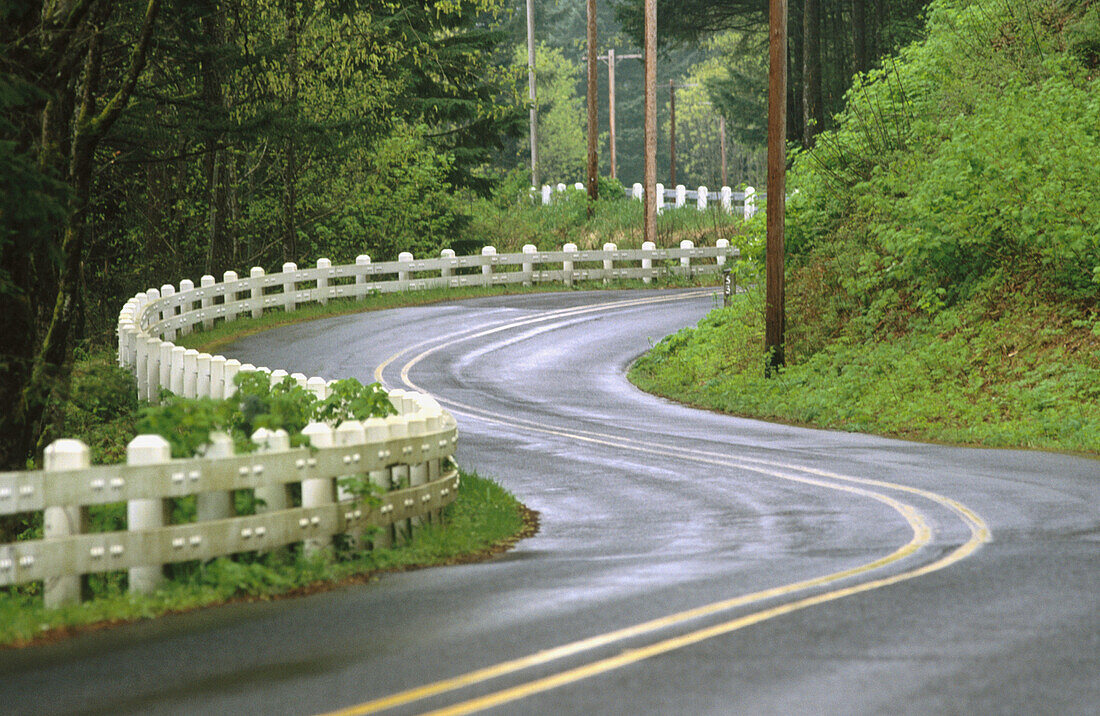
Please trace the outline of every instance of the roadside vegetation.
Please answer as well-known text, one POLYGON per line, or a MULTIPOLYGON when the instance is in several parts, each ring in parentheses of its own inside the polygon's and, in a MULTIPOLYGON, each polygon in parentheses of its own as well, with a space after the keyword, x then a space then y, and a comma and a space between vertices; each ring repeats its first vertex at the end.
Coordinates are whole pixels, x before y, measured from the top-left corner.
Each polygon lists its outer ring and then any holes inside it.
MULTIPOLYGON (((1100 6, 1094 2, 1031 1, 1020 5, 940 0, 930 6, 927 36, 856 80, 836 129, 820 134, 813 149, 794 154, 787 222, 787 368, 771 380, 763 378, 763 298, 760 283, 692 327, 664 340, 635 364, 630 377, 642 388, 694 404, 743 415, 811 425, 957 443, 1053 449, 1100 454, 1100 210, 1095 190, 1100 181, 1100 6)), ((752 222, 741 251, 754 262, 739 269, 750 274, 762 263, 763 218, 752 222)))
MULTIPOLYGON (((475 560, 504 549, 536 529, 536 517, 498 484, 475 474, 461 473, 462 484, 455 502, 444 510, 442 521, 399 536, 394 546, 365 549, 342 543, 323 555, 306 556, 294 547, 262 555, 242 554, 205 563, 193 562, 168 565, 169 581, 154 594, 140 595, 127 592, 125 571, 89 575, 87 586, 89 601, 49 611, 43 606, 40 582, 0 589, 0 645, 19 645, 57 638, 79 630, 162 615, 235 600, 262 599, 313 592, 349 582, 362 582, 381 572, 475 560)), ((72 399, 59 407, 58 423, 66 437, 78 437, 90 445, 94 463, 123 462, 127 443, 136 434, 160 434, 170 442, 173 458, 197 454, 212 431, 221 430, 233 437, 237 453, 255 449, 249 437, 257 428, 286 429, 294 444, 302 444, 301 431, 310 420, 338 421, 389 415, 394 409, 376 383, 365 387, 354 380, 337 381, 330 397, 322 402, 289 380, 274 386, 258 374, 241 374, 236 394, 227 400, 189 399, 165 393, 159 406, 139 403, 132 375, 113 364, 110 353, 85 356, 76 366, 72 399)), ((0 517, 0 543, 42 538, 42 513, 0 517)), ((90 532, 125 530, 126 503, 89 507, 90 532)), ((171 500, 172 523, 184 523, 195 519, 195 497, 171 500)), ((234 493, 235 514, 254 514, 256 504, 249 490, 234 493)), ((374 501, 374 493, 364 492, 359 499, 374 501)))
MULTIPOLYGON (((501 252, 519 252, 524 244, 533 244, 540 250, 560 250, 564 243, 575 243, 580 250, 601 249, 605 243, 615 243, 619 249, 639 249, 642 244, 643 203, 628 197, 623 185, 615 179, 600 178, 598 190, 599 199, 592 206, 591 216, 586 192, 571 187, 560 193, 555 192, 550 206, 542 206, 540 194, 529 193, 529 175, 515 171, 508 176, 489 198, 470 199, 470 221, 464 239, 451 245, 461 253, 476 253, 483 245, 493 245, 501 252)), ((743 223, 741 212, 726 213, 716 201, 700 212, 692 204, 677 210, 668 209, 658 214, 656 244, 662 248, 677 248, 682 240, 692 240, 696 246, 714 246, 718 239, 724 238, 735 244, 740 236, 743 223)))

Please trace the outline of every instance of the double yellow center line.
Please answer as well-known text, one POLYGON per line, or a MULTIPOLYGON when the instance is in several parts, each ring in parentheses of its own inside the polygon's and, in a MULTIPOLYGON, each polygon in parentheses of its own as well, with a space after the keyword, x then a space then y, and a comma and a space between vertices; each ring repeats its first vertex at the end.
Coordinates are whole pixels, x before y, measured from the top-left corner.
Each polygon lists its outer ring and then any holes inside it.
MULTIPOLYGON (((617 643, 760 602, 779 599, 867 574, 909 557, 932 540, 932 530, 920 509, 883 491, 918 496, 946 508, 970 530, 968 540, 936 561, 901 572, 795 599, 598 660, 430 712, 442 715, 467 714, 508 703, 620 668, 798 610, 909 580, 947 567, 964 559, 992 538, 989 528, 981 517, 957 501, 934 492, 881 480, 857 477, 776 461, 689 449, 584 429, 566 429, 536 421, 509 417, 436 396, 440 403, 456 412, 465 413, 483 421, 544 434, 565 437, 585 443, 667 457, 729 469, 734 468, 779 479, 847 493, 885 503, 905 520, 913 533, 909 541, 890 554, 855 567, 813 578, 719 601, 580 640, 331 712, 328 716, 361 716, 405 705, 617 643)), ((401 381, 412 390, 423 390, 409 378, 410 369, 430 354, 464 341, 535 324, 650 304, 697 298, 710 292, 687 292, 670 295, 618 301, 599 305, 556 310, 486 328, 475 328, 421 342, 392 355, 375 369, 374 378, 382 383, 384 370, 403 356, 424 347, 401 367, 401 381)))

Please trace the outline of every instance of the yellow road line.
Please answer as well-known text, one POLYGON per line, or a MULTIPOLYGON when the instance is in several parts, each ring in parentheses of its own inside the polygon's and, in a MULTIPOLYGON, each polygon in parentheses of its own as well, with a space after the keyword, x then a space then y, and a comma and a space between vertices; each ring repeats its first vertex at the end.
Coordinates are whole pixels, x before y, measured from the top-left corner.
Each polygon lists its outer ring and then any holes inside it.
MULTIPOLYGON (((413 702, 628 639, 768 599, 773 599, 874 571, 908 557, 931 540, 931 530, 918 509, 887 495, 848 484, 836 484, 833 480, 890 489, 918 495, 948 508, 968 525, 972 537, 946 557, 923 567, 758 611, 718 625, 707 627, 614 656, 432 712, 436 714, 465 714, 514 701, 728 633, 768 619, 836 599, 893 584, 941 569, 968 556, 990 538, 989 528, 978 515, 953 499, 925 490, 879 480, 852 477, 790 464, 751 458, 735 458, 718 453, 690 451, 675 446, 646 444, 627 438, 583 430, 565 431, 552 426, 523 419, 512 419, 449 400, 439 400, 483 420, 588 442, 743 470, 863 496, 883 502, 903 516, 914 533, 908 543, 887 556, 847 570, 720 601, 581 640, 332 712, 329 716, 349 716, 374 713, 413 702), (819 476, 821 480, 778 471, 776 467, 819 476)), ((572 308, 533 319, 524 319, 478 332, 467 331, 452 335, 411 359, 401 369, 402 380, 411 389, 422 390, 409 379, 409 369, 432 352, 465 340, 545 320, 575 315, 572 308)), ((434 341, 428 340, 394 355, 376 369, 375 376, 381 382, 382 370, 403 354, 434 341)), ((592 310, 605 310, 635 303, 624 301, 617 305, 607 304, 592 310)))
POLYGON ((949 555, 923 567, 895 575, 805 598, 752 613, 729 621, 658 642, 526 683, 430 712, 428 716, 454 716, 480 711, 524 698, 633 664, 646 659, 690 646, 709 639, 724 635, 767 620, 813 606, 906 581, 944 568, 967 557, 981 545, 981 539, 973 538, 949 555))

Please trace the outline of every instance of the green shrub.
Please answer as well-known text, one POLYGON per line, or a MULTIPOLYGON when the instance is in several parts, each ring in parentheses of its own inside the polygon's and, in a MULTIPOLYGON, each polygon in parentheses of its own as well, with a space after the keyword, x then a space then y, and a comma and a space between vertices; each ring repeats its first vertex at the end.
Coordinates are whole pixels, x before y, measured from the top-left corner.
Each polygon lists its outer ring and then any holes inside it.
POLYGON ((144 408, 136 425, 138 433, 162 435, 170 443, 173 457, 188 457, 202 453, 212 432, 221 431, 231 435, 237 452, 248 452, 256 449, 251 437, 257 429, 284 430, 289 434, 292 444, 302 444, 301 430, 312 420, 337 422, 348 419, 362 420, 371 417, 384 417, 396 412, 384 390, 377 384, 364 386, 354 379, 337 381, 332 385, 330 397, 322 402, 288 376, 277 384, 271 384, 267 373, 247 372, 235 376, 236 391, 229 399, 221 400, 184 398, 162 390, 160 404, 144 408))

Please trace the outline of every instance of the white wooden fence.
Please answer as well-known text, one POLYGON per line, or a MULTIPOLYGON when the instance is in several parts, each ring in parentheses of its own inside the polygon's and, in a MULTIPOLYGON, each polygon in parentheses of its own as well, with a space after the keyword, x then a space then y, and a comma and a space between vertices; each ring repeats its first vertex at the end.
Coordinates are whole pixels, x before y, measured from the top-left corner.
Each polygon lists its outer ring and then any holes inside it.
MULTIPOLYGON (((757 194, 756 190, 750 186, 743 192, 734 192, 729 186, 724 186, 718 191, 709 191, 706 186, 701 186, 696 189, 688 189, 683 185, 678 185, 674 188, 667 188, 661 183, 656 183, 659 212, 667 208, 683 208, 690 202, 700 211, 706 210, 713 202, 718 202, 725 213, 733 213, 736 204, 746 221, 753 217, 757 210, 757 202, 766 200, 766 194, 757 194)), ((586 191, 584 183, 578 182, 571 187, 561 182, 555 186, 543 185, 540 192, 542 205, 550 205, 555 194, 564 192, 571 188, 581 191, 586 191)), ((644 198, 644 186, 640 183, 634 183, 632 188, 625 190, 627 196, 639 201, 644 198)))
MULTIPOLYGON (((362 535, 368 527, 375 542, 385 544, 454 500, 460 481, 450 466, 457 439, 456 421, 431 396, 395 389, 388 394, 398 415, 343 423, 335 427, 313 422, 304 429, 312 447, 291 449, 286 433, 261 430, 252 436, 258 451, 236 456, 229 436, 213 435, 203 457, 171 460, 167 441, 156 435, 139 435, 129 444, 126 465, 91 466, 88 447, 76 439, 55 440, 46 450, 43 470, 0 473, 0 515, 43 512, 44 539, 0 544, 0 586, 43 580, 46 605, 56 606, 80 600, 82 574, 128 569, 130 590, 147 592, 162 582, 165 564, 271 549, 299 542, 308 553, 326 548, 334 535, 362 535), (127 532, 88 532, 88 506, 124 502, 127 506, 127 532), (196 522, 168 524, 170 500, 196 495, 196 522), (382 491, 378 504, 360 499, 338 483, 340 477, 364 478, 382 491), (258 500, 257 515, 234 516, 232 492, 249 489, 258 500)), ((603 250, 581 251, 567 243, 561 251, 541 252, 530 244, 517 254, 499 254, 489 245, 479 255, 459 257, 447 249, 440 258, 417 260, 405 252, 397 261, 374 263, 365 254, 349 265, 333 266, 328 259, 319 259, 315 268, 300 269, 288 262, 274 275, 254 266, 246 279, 229 270, 218 283, 213 276, 142 291, 124 305, 118 320, 118 361, 135 373, 140 398, 156 401, 162 387, 185 397, 227 398, 235 390, 234 375, 250 371, 267 374, 273 383, 287 378, 287 371, 260 367, 174 345, 177 336, 245 315, 257 317, 270 310, 293 311, 303 303, 436 287, 625 279, 652 280, 672 273, 692 275, 717 271, 738 252, 721 239, 716 247, 697 247, 685 240, 678 249, 658 249, 648 242, 639 250, 620 250, 608 243, 603 250)), ((330 381, 295 373, 290 378, 322 399, 329 394, 330 381)))

